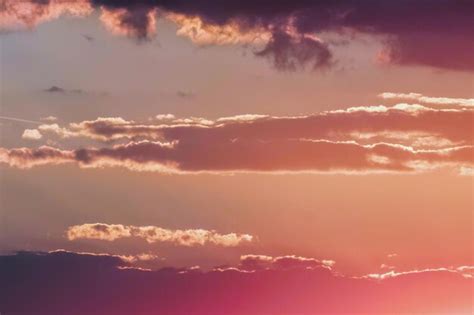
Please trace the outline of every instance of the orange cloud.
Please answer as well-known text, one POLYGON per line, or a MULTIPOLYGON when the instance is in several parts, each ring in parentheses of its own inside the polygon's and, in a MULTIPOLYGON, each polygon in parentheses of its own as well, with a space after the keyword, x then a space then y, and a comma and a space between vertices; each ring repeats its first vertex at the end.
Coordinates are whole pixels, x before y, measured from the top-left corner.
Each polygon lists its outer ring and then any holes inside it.
POLYGON ((198 16, 188 16, 183 14, 171 13, 166 13, 166 18, 174 23, 178 26, 177 35, 189 38, 190 40, 199 45, 219 45, 242 44, 258 44, 267 42, 271 39, 272 33, 263 28, 253 27, 244 28, 239 22, 229 22, 223 25, 219 25, 206 23, 198 16))
POLYGON ((0 150, 0 161, 14 167, 25 168, 48 164, 55 165, 74 161, 82 167, 98 168, 119 166, 138 171, 154 171, 168 173, 184 173, 207 172, 215 173, 238 172, 330 172, 359 173, 383 171, 401 172, 430 170, 445 166, 460 167, 471 167, 473 163, 474 146, 461 146, 439 149, 418 150, 407 146, 385 143, 362 145, 352 141, 346 142, 337 142, 325 140, 315 140, 295 139, 297 140, 259 141, 238 140, 226 142, 202 143, 198 144, 182 142, 166 143, 147 141, 133 142, 123 145, 117 145, 111 148, 93 149, 81 149, 73 151, 65 151, 45 146, 37 149, 22 148, 0 150))
POLYGON ((474 115, 474 109, 434 109, 418 105, 398 104, 392 107, 382 106, 353 107, 343 110, 335 110, 312 115, 289 117, 274 117, 263 115, 248 114, 219 118, 215 120, 194 117, 181 119, 175 117, 164 119, 160 118, 157 124, 141 124, 118 117, 104 118, 76 123, 72 123, 67 127, 60 127, 56 124, 42 125, 38 128, 40 132, 55 134, 63 138, 74 137, 86 137, 103 141, 140 138, 169 141, 203 138, 228 140, 237 139, 271 140, 288 138, 321 139, 339 141, 356 140, 362 143, 387 142, 396 142, 409 146, 421 146, 425 141, 425 146, 429 146, 430 142, 433 146, 461 144, 473 143, 473 135, 470 130, 474 115))
POLYGON ((54 135, 64 139, 75 137, 83 137, 106 142, 103 148, 87 148, 68 151, 50 147, 7 149, 0 149, 0 161, 11 166, 26 168, 38 165, 73 162, 83 167, 97 168, 118 166, 140 171, 155 171, 168 173, 225 172, 329 172, 359 173, 387 171, 394 172, 425 171, 445 167, 454 167, 466 175, 473 164, 473 142, 472 123, 474 119, 474 110, 461 108, 451 109, 434 109, 420 105, 398 104, 391 107, 382 105, 354 107, 342 110, 335 110, 313 115, 290 117, 278 117, 246 114, 212 120, 194 117, 188 118, 177 118, 172 115, 158 116, 156 123, 142 124, 120 118, 103 118, 75 123, 62 127, 57 124, 42 124, 36 130, 43 136, 54 135), (113 146, 106 145, 113 140, 119 143, 113 146))
POLYGON ((0 30, 20 29, 26 27, 31 28, 41 23, 55 19, 62 15, 68 15, 78 17, 82 17, 91 14, 93 10, 93 8, 89 0, 62 0, 34 1, 2 0, 0 14, 0 30))
POLYGON ((222 234, 213 231, 201 229, 171 230, 153 226, 126 226, 119 224, 111 224, 96 223, 92 224, 85 224, 72 226, 67 229, 67 236, 69 240, 84 239, 94 239, 99 240, 112 241, 123 238, 128 238, 133 237, 145 239, 148 243, 163 242, 167 242, 184 246, 193 246, 211 244, 227 247, 234 247, 246 243, 252 242, 254 238, 248 234, 238 234, 236 233, 222 234))

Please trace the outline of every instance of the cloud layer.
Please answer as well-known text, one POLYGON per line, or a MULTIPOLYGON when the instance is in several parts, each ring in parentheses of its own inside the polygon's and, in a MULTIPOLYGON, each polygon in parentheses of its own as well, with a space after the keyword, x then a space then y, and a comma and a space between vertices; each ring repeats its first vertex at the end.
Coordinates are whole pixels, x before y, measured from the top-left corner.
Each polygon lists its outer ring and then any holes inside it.
POLYGON ((56 124, 44 124, 38 127, 39 132, 55 134, 63 138, 84 137, 104 141, 123 139, 137 139, 142 138, 160 140, 168 142, 194 140, 192 141, 245 139, 250 140, 305 139, 319 140, 324 139, 333 141, 346 140, 361 140, 355 134, 367 134, 378 135, 380 140, 391 140, 398 134, 405 135, 408 141, 403 144, 412 145, 414 141, 410 135, 418 137, 429 136, 465 144, 472 142, 473 136, 470 131, 471 123, 474 118, 474 109, 435 109, 419 105, 401 104, 390 107, 380 106, 353 107, 343 110, 336 110, 307 116, 275 117, 264 115, 239 115, 231 117, 224 117, 214 120, 194 117, 182 119, 178 119, 171 115, 158 115, 158 122, 153 124, 142 124, 126 120, 120 117, 99 118, 95 120, 73 123, 66 127, 61 127, 56 124))
POLYGON ((86 239, 90 239, 112 241, 123 238, 128 238, 132 237, 145 239, 148 243, 163 242, 167 242, 184 246, 193 246, 209 244, 213 244, 218 246, 233 247, 252 242, 254 238, 248 234, 238 234, 236 233, 222 234, 212 231, 201 229, 175 230, 166 229, 154 226, 126 226, 119 224, 114 224, 95 223, 91 224, 85 224, 72 226, 67 229, 66 233, 69 240, 86 239))
POLYGON ((270 4, 265 1, 228 1, 224 4, 216 0, 209 0, 186 2, 178 1, 144 0, 131 2, 120 0, 67 0, 25 1, 5 0, 2 9, 2 29, 9 29, 23 26, 30 27, 65 14, 76 16, 89 15, 95 7, 101 11, 100 19, 109 30, 116 34, 143 39, 151 38, 155 34, 157 17, 166 18, 178 25, 178 35, 185 36, 199 44, 227 44, 263 42, 263 48, 256 51, 256 55, 270 58, 276 67, 283 69, 292 69, 301 67, 322 68, 329 66, 333 62, 331 46, 316 35, 332 32, 350 38, 359 34, 367 34, 383 38, 386 47, 380 55, 382 60, 395 64, 408 65, 422 65, 447 69, 470 71, 474 70, 474 63, 471 57, 474 53, 474 47, 469 39, 474 36, 471 21, 473 2, 469 0, 459 1, 446 0, 381 2, 369 0, 357 1, 300 0, 270 4))
MULTIPOLYGON (((81 254, 62 251, 47 253, 22 252, 12 255, 0 257, 0 311, 7 313, 39 314, 44 313, 88 314, 92 312, 104 314, 221 314, 312 314, 317 313, 340 314, 348 312, 370 314, 406 313, 419 314, 469 314, 472 310, 472 279, 462 275, 469 266, 456 269, 436 269, 411 271, 378 278, 364 277, 355 278, 339 275, 323 264, 311 263, 313 259, 292 256, 286 257, 268 257, 259 259, 274 261, 271 268, 250 268, 248 264, 246 270, 218 268, 209 272, 203 272, 198 269, 183 269, 167 268, 155 271, 145 271, 133 268, 130 264, 116 256, 81 254)), ((242 257, 242 265, 250 258, 242 257)))
POLYGON ((46 135, 62 139, 81 137, 103 142, 105 146, 98 148, 90 147, 68 150, 44 146, 37 148, 0 149, 0 161, 14 167, 27 168, 39 165, 71 163, 94 168, 118 166, 133 170, 178 173, 212 172, 355 172, 359 173, 387 171, 394 172, 427 171, 441 167, 472 168, 474 152, 472 125, 474 112, 471 108, 434 109, 419 105, 398 104, 392 107, 380 106, 356 107, 306 116, 286 117, 275 117, 263 115, 241 115, 210 120, 202 118, 177 118, 172 115, 158 115, 155 123, 143 124, 119 118, 104 118, 76 123, 63 127, 56 124, 44 124, 26 133, 37 137, 46 135))
POLYGON ((202 147, 164 144, 159 142, 143 141, 101 149, 81 149, 73 151, 67 151, 45 146, 34 149, 23 148, 19 149, 1 149, 0 154, 0 161, 14 167, 27 168, 42 165, 55 165, 74 162, 83 167, 99 168, 104 167, 124 167, 131 170, 163 172, 167 173, 228 172, 250 171, 259 172, 303 172, 312 171, 329 172, 412 171, 422 171, 448 165, 469 166, 473 164, 474 146, 459 146, 446 149, 428 150, 415 150, 411 147, 382 143, 371 145, 361 145, 354 142, 342 142, 297 140, 293 141, 274 141, 265 143, 251 142, 233 142, 202 147))

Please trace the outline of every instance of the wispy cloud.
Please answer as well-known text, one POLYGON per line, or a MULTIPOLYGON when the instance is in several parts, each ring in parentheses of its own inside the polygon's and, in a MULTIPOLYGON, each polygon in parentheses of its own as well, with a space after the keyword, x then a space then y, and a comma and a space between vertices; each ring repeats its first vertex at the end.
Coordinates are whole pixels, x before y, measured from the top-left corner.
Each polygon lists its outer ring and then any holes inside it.
POLYGON ((445 105, 456 105, 469 107, 474 105, 474 98, 460 98, 438 97, 433 97, 425 96, 421 94, 417 93, 395 93, 385 92, 378 95, 380 98, 387 99, 403 100, 410 101, 414 101, 426 104, 445 105))
POLYGON ((18 122, 27 123, 36 124, 40 125, 42 123, 38 121, 24 119, 20 118, 4 116, 0 116, 1 121, 2 120, 6 120, 18 122))
POLYGON ((59 119, 55 116, 50 115, 50 116, 43 117, 39 120, 49 122, 53 122, 59 119))
POLYGON ((238 268, 242 270, 252 271, 261 270, 285 270, 298 268, 307 270, 321 268, 332 269, 336 262, 332 260, 320 260, 313 258, 291 255, 272 257, 273 256, 249 254, 240 256, 240 264, 238 268))
POLYGON ((62 249, 56 249, 58 250, 49 251, 48 254, 71 255, 85 256, 96 257, 107 257, 116 258, 124 262, 124 263, 133 264, 140 262, 146 262, 156 260, 160 258, 156 255, 148 253, 144 253, 133 255, 120 255, 104 253, 81 252, 77 252, 69 251, 62 249))

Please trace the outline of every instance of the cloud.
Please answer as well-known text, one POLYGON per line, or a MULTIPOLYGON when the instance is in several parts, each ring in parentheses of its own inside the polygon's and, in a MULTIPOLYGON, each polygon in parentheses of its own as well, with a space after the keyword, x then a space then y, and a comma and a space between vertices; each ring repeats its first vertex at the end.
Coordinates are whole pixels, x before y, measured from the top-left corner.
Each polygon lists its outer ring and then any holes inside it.
POLYGON ((292 255, 282 256, 273 257, 264 255, 255 255, 244 255, 240 257, 240 264, 239 269, 244 270, 250 271, 263 270, 265 269, 270 270, 270 269, 277 270, 285 270, 297 268, 306 269, 311 269, 324 268, 331 269, 335 262, 331 260, 323 260, 321 261, 314 258, 310 258, 292 255))
POLYGON ((95 37, 85 34, 82 34, 82 37, 89 42, 91 42, 95 41, 95 37))
POLYGON ((159 121, 171 121, 175 119, 176 117, 172 114, 160 114, 155 116, 155 119, 159 121))
POLYGON ((460 168, 460 175, 465 176, 474 176, 474 167, 464 166, 460 168))
MULTIPOLYGON (((442 0, 412 3, 412 2, 375 4, 371 1, 295 1, 269 6, 265 2, 243 1, 236 5, 232 2, 222 6, 214 0, 210 0, 184 5, 177 2, 165 2, 150 0, 141 2, 143 5, 161 10, 168 14, 183 16, 178 22, 180 35, 188 36, 194 41, 221 44, 249 42, 253 38, 263 38, 266 46, 259 55, 271 58, 277 68, 284 69, 298 68, 308 64, 313 68, 330 65, 331 55, 330 48, 324 43, 313 39, 313 35, 325 32, 343 32, 348 30, 356 34, 361 33, 381 36, 385 37, 387 59, 390 63, 405 65, 419 65, 458 70, 474 70, 474 64, 470 56, 474 54, 474 49, 467 39, 473 36, 469 13, 473 6, 469 1, 452 3, 442 0), (423 22, 423 29, 417 26, 423 22), (402 18, 404 23, 399 23, 402 18)), ((95 0, 94 3, 126 8, 121 1, 95 0)))
POLYGON ((444 105, 456 105, 469 107, 474 105, 474 98, 467 99, 463 98, 436 97, 425 96, 421 94, 417 93, 395 93, 385 92, 378 95, 380 98, 387 99, 403 100, 410 101, 414 101, 427 104, 444 105))
POLYGON ((392 270, 396 268, 393 266, 382 263, 380 266, 380 269, 385 269, 392 270))
POLYGON ((400 144, 411 146, 419 139, 446 141, 459 144, 471 144, 474 136, 469 132, 474 115, 474 111, 470 109, 434 109, 419 105, 399 104, 391 107, 380 106, 354 107, 343 110, 337 110, 311 115, 288 117, 276 117, 248 114, 220 118, 213 120, 195 117, 180 119, 167 115, 159 115, 160 124, 144 124, 128 121, 120 117, 99 117, 98 119, 69 124, 69 128, 56 125, 40 125, 40 132, 49 128, 51 133, 55 133, 63 137, 86 137, 103 141, 140 138, 168 141, 230 141, 234 139, 260 140, 264 141, 280 139, 323 139, 335 141, 346 141, 350 140, 378 142, 398 140, 400 144))
POLYGON ((279 31, 273 33, 271 38, 263 49, 254 53, 258 56, 269 58, 273 63, 277 69, 284 70, 292 70, 303 69, 309 66, 314 70, 329 67, 332 63, 332 54, 327 44, 321 40, 312 36, 288 33, 284 31, 279 31))
MULTIPOLYGON (((442 267, 443 268, 435 268, 416 270, 405 271, 399 272, 392 270, 385 273, 379 273, 369 274, 363 277, 364 278, 374 279, 379 280, 384 280, 386 279, 409 275, 413 275, 426 273, 437 272, 445 272, 456 273, 466 278, 470 278, 470 271, 472 267, 468 268, 464 267, 460 267, 455 269, 442 267)), ((381 265, 387 268, 394 269, 390 266, 387 266, 381 265)))
POLYGON ((457 268, 456 267, 456 271, 460 272, 466 278, 474 278, 474 266, 461 266, 457 268))
POLYGON ((128 238, 133 237, 145 239, 148 243, 163 242, 167 242, 183 246, 202 246, 208 244, 213 244, 218 246, 233 247, 252 242, 254 238, 248 234, 238 234, 236 233, 222 234, 212 231, 201 229, 175 230, 166 229, 154 226, 126 226, 119 224, 113 224, 96 223, 92 224, 87 224, 77 225, 69 227, 66 233, 69 240, 84 239, 91 239, 111 241, 123 238, 128 238))
POLYGON ((131 267, 131 263, 132 264, 143 261, 150 261, 159 259, 158 256, 148 253, 143 253, 135 255, 116 255, 105 253, 78 252, 69 251, 62 249, 57 250, 49 251, 48 254, 71 255, 85 256, 106 257, 118 258, 119 262, 118 266, 127 267, 125 266, 131 267))
POLYGON ((44 117, 43 117, 39 120, 50 122, 56 121, 59 119, 55 116, 51 116, 52 115, 44 117))
POLYGON ((467 266, 451 269, 443 268, 394 273, 390 276, 374 278, 345 276, 323 267, 305 268, 279 268, 244 271, 238 268, 218 269, 207 272, 194 268, 167 268, 154 271, 146 271, 136 268, 117 256, 81 254, 59 251, 50 253, 22 252, 0 257, 0 303, 2 312, 30 314, 37 313, 48 313, 87 314, 91 313, 114 314, 216 314, 312 314, 316 313, 339 314, 350 312, 365 314, 435 314, 470 313, 472 309, 472 279, 462 276, 473 267, 467 266))
POLYGON ((149 39, 156 33, 156 10, 146 6, 138 6, 140 5, 127 8, 116 8, 110 9, 106 7, 101 7, 102 12, 100 18, 108 30, 115 34, 136 38, 142 40, 149 39))
POLYGON ((40 124, 40 122, 36 121, 30 120, 14 117, 4 116, 0 116, 0 120, 5 120, 9 121, 25 123, 36 124, 40 124))
POLYGON ((242 115, 237 115, 226 117, 222 117, 217 119, 216 121, 217 123, 236 122, 251 122, 255 120, 267 118, 271 118, 267 115, 253 114, 240 114, 242 115))
POLYGON ((31 140, 40 140, 42 137, 41 133, 36 129, 25 129, 22 135, 23 140, 24 139, 31 140))
POLYGON ((255 44, 263 44, 268 42, 273 35, 263 27, 244 28, 238 20, 228 22, 224 25, 218 25, 206 23, 200 16, 188 16, 183 14, 169 13, 165 15, 166 19, 170 20, 178 26, 177 35, 189 38, 191 41, 200 46, 217 45, 255 44))
POLYGON ((51 93, 63 94, 70 93, 77 94, 81 94, 85 93, 83 90, 79 89, 71 89, 71 90, 56 86, 50 86, 52 87, 43 90, 44 92, 51 93))
MULTIPOLYGON (((440 32, 439 33, 428 31, 416 31, 404 32, 400 35, 392 35, 393 38, 388 40, 388 44, 382 52, 385 62, 396 65, 411 66, 421 65, 436 68, 470 72, 474 71, 474 63, 471 56, 474 54, 474 46, 466 42, 465 36, 473 36, 472 30, 467 32, 456 27, 462 25, 466 18, 459 13, 460 23, 453 22, 453 25, 457 24, 453 29, 447 28, 443 30, 437 27, 432 27, 440 32)), ((463 3, 459 1, 459 8, 465 5, 465 9, 470 10, 474 9, 471 1, 466 1, 463 3)), ((436 23, 431 20, 432 25, 436 23)), ((438 23, 441 26, 445 23, 438 23)), ((442 18, 442 16, 437 17, 442 18)))
POLYGON ((57 93, 64 93, 65 91, 64 89, 56 86, 52 86, 49 88, 44 90, 44 92, 57 93))
POLYGON ((327 45, 320 39, 313 35, 307 34, 300 34, 295 30, 294 25, 288 22, 278 26, 274 25, 265 27, 255 25, 251 26, 243 24, 239 19, 229 20, 223 25, 208 23, 198 16, 188 16, 181 14, 175 14, 171 13, 166 15, 167 19, 172 21, 178 25, 177 35, 187 37, 196 44, 201 46, 216 45, 246 45, 251 44, 264 47, 255 51, 254 55, 269 58, 278 70, 295 70, 300 68, 304 68, 309 65, 314 69, 330 66, 331 64, 332 54, 327 45))
POLYGON ((427 171, 446 166, 465 169, 473 166, 473 135, 471 129, 474 111, 470 109, 434 109, 418 105, 398 104, 391 107, 382 106, 354 107, 343 110, 336 110, 313 115, 290 117, 274 117, 263 115, 240 115, 212 120, 194 117, 182 119, 169 115, 160 116, 157 123, 143 124, 117 117, 105 118, 69 124, 66 128, 55 124, 43 124, 36 129, 43 135, 55 135, 65 139, 73 137, 84 137, 106 142, 119 141, 115 145, 98 148, 84 148, 72 150, 62 150, 50 147, 7 149, 0 150, 0 161, 11 166, 26 168, 47 164, 75 163, 83 167, 97 168, 118 166, 141 171, 155 171, 173 173, 224 172, 342 172, 346 173, 427 171))
POLYGON ((184 91, 180 90, 176 92, 176 94, 178 97, 185 98, 191 98, 195 97, 195 93, 188 91, 184 91))
POLYGON ((72 162, 74 159, 74 151, 67 151, 47 146, 42 146, 36 149, 21 148, 17 149, 10 149, 0 148, 0 163, 6 163, 13 167, 26 168, 30 168, 35 166, 52 164, 55 165, 72 162))
POLYGON ((107 148, 96 149, 92 148, 70 151, 44 146, 37 149, 21 148, 20 149, 0 149, 0 161, 14 167, 25 168, 41 165, 53 165, 74 162, 83 167, 97 168, 118 166, 139 171, 154 171, 168 173, 224 172, 309 172, 313 171, 326 172, 363 172, 390 171, 394 172, 425 171, 435 169, 442 166, 472 166, 473 160, 474 146, 461 146, 443 149, 423 150, 416 150, 410 147, 385 143, 380 143, 369 145, 361 145, 354 142, 336 142, 324 140, 284 140, 263 142, 257 141, 232 141, 221 143, 197 143, 193 142, 165 143, 145 140, 107 148))
POLYGON ((0 31, 6 31, 14 29, 32 28, 41 23, 55 19, 63 15, 67 15, 77 17, 81 17, 89 15, 93 10, 91 2, 88 0, 70 0, 66 1, 62 0, 44 0, 46 1, 28 0, 21 1, 13 0, 5 0, 1 2, 0 19, 0 31))
POLYGON ((2 14, 3 28, 9 29, 21 26, 31 27, 64 14, 83 16, 90 14, 93 7, 101 11, 100 18, 108 30, 116 34, 142 39, 151 39, 156 31, 156 18, 165 18, 177 24, 178 35, 187 37, 199 45, 248 44, 265 46, 255 55, 270 58, 277 68, 285 70, 307 66, 314 69, 325 68, 332 63, 331 44, 315 37, 327 33, 334 33, 351 38, 367 34, 382 39, 386 47, 381 53, 385 62, 401 65, 420 65, 437 68, 464 71, 474 71, 474 48, 469 39, 474 36, 471 23, 472 1, 452 1, 440 0, 411 2, 411 1, 377 3, 371 0, 353 1, 313 1, 299 0, 269 5, 265 2, 249 0, 223 3, 216 0, 193 1, 184 3, 179 1, 145 0, 130 2, 119 0, 48 0, 39 2, 35 0, 22 1, 6 0, 2 14))

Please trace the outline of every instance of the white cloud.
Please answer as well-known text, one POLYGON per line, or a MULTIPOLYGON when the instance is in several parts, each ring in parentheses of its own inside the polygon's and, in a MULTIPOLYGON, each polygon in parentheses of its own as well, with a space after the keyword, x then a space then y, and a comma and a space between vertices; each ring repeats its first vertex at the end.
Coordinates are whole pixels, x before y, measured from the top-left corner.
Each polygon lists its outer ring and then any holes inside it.
POLYGON ((145 239, 148 243, 163 242, 167 242, 185 246, 193 246, 211 244, 227 247, 234 247, 249 242, 253 242, 253 236, 246 234, 228 233, 230 234, 220 234, 215 231, 202 229, 172 230, 154 226, 127 226, 119 224, 114 224, 95 223, 78 225, 69 227, 66 233, 69 240, 84 239, 95 239, 99 240, 112 241, 123 238, 135 237, 145 239))
POLYGON ((42 134, 36 129, 25 129, 22 135, 23 140, 24 139, 31 140, 39 140, 42 138, 42 134))

